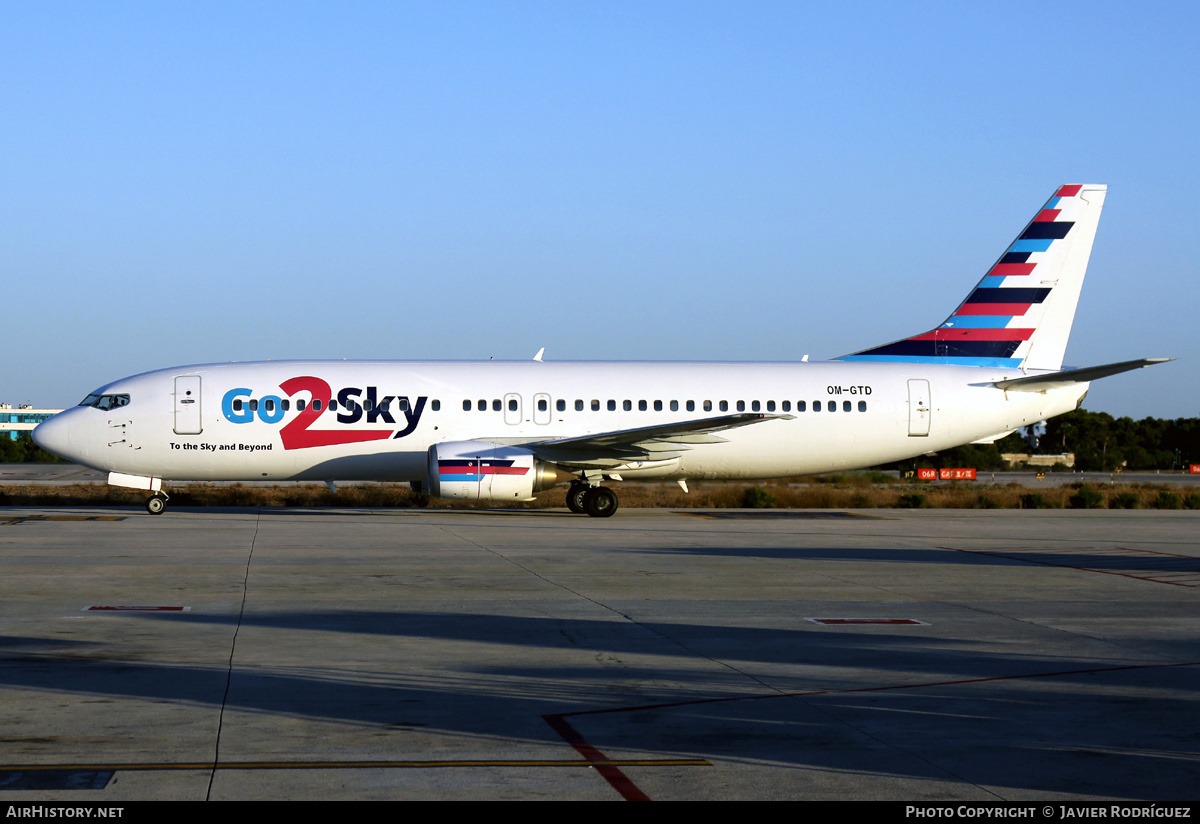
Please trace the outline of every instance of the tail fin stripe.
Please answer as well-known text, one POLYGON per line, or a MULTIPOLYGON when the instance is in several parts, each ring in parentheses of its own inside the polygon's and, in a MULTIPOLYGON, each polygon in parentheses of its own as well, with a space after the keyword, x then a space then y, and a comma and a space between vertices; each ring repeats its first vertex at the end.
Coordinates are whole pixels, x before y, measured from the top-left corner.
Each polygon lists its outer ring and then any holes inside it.
POLYGON ((994 266, 987 276, 999 277, 1020 276, 1026 276, 1032 273, 1037 263, 1003 263, 1003 262, 994 266))
POLYGON ((1058 240, 1064 238, 1074 225, 1073 221, 1047 222, 1039 222, 1034 220, 1020 237, 1021 240, 1034 239, 1043 239, 1058 240))
POLYGON ((1051 239, 1019 239, 1009 248, 1009 252, 1045 252, 1049 250, 1053 240, 1051 239))
POLYGON ((842 359, 987 366, 1017 366, 1028 369, 1060 369, 1105 194, 1104 185, 1061 185, 950 317, 932 331, 848 355, 842 359))
POLYGON ((953 318, 964 315, 979 315, 1002 316, 1009 318, 1025 315, 1032 303, 979 303, 977 304, 967 304, 960 307, 953 318))

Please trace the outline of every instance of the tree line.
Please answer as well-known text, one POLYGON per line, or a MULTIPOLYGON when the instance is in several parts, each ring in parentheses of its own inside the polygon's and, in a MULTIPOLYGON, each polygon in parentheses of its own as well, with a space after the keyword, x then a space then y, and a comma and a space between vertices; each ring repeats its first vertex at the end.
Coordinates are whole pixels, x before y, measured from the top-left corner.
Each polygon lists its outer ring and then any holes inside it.
MULTIPOLYGON (((923 467, 974 467, 980 470, 1001 470, 1008 467, 1001 453, 1024 453, 1048 455, 1075 453, 1075 469, 1083 471, 1110 471, 1121 469, 1132 471, 1187 469, 1190 464, 1200 464, 1200 418, 1161 419, 1150 417, 1138 420, 1128 417, 1115 418, 1107 413, 1079 409, 1044 422, 1045 432, 1037 438, 1037 446, 1032 449, 1026 435, 1014 433, 990 445, 968 445, 918 459, 915 465, 923 467)), ((897 468, 912 468, 914 461, 893 464, 897 468)))

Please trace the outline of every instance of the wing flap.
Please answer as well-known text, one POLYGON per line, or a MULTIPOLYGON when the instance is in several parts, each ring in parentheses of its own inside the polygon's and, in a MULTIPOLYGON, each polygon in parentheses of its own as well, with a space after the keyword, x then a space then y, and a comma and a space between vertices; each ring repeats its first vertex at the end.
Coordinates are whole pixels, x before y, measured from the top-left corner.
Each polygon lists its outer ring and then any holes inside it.
POLYGON ((775 419, 794 419, 790 414, 738 413, 718 417, 544 441, 527 442, 523 445, 534 451, 542 460, 574 466, 612 466, 614 461, 624 462, 644 460, 661 461, 677 457, 697 444, 710 444, 727 442, 716 433, 775 419))

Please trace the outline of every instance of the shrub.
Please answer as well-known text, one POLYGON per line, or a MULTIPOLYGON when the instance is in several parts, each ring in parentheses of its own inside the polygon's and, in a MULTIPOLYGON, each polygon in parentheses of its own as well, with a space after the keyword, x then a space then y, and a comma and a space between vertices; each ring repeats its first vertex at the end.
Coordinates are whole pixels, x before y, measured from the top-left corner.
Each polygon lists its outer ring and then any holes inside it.
POLYGON ((1155 509, 1181 509, 1183 505, 1182 500, 1178 494, 1165 490, 1161 490, 1151 504, 1155 509))
POLYGON ((1048 505, 1041 493, 1028 493, 1020 495, 1020 509, 1041 509, 1048 508, 1048 505))
POLYGON ((1103 508, 1105 504, 1105 499, 1103 495, 1093 488, 1087 485, 1080 485, 1078 492, 1069 498, 1069 507, 1078 509, 1103 508))
POLYGON ((773 508, 777 505, 777 501, 774 495, 758 487, 747 487, 743 493, 741 500, 741 508, 773 508))
POLYGON ((921 493, 907 493, 900 496, 897 503, 898 508, 924 508, 926 501, 926 496, 921 493))
POLYGON ((1118 492, 1110 501, 1109 507, 1116 509, 1137 509, 1140 503, 1140 498, 1136 493, 1128 491, 1118 492))

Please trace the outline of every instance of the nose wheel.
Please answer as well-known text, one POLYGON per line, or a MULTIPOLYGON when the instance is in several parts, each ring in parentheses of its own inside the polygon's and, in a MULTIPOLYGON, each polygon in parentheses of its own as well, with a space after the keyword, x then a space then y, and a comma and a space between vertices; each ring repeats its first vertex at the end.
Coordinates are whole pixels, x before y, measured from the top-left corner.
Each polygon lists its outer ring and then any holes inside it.
POLYGON ((153 515, 159 515, 166 511, 167 505, 167 498, 165 495, 157 494, 148 499, 146 503, 146 508, 149 513, 153 515))

